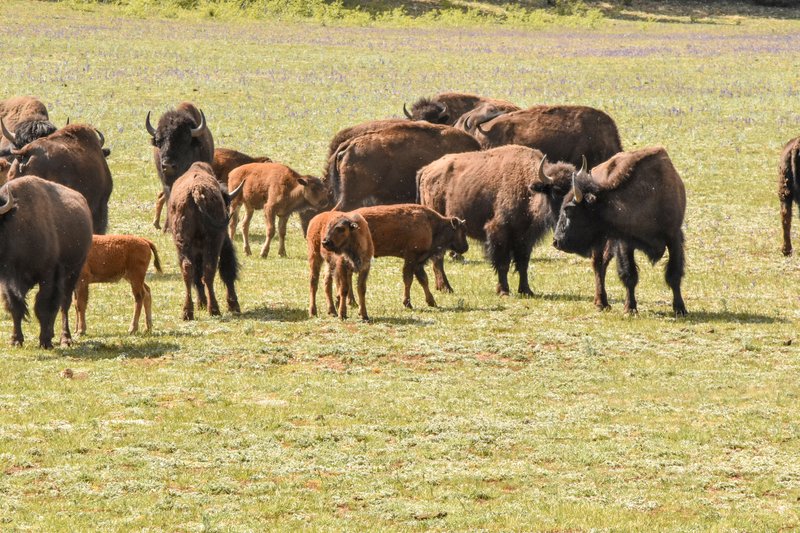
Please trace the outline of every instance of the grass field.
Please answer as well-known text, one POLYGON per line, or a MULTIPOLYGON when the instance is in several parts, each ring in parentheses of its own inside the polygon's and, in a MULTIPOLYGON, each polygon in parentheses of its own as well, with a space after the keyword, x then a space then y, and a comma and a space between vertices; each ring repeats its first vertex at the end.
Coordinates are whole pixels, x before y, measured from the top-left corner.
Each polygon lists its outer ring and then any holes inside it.
MULTIPOLYGON (((791 530, 800 528, 800 359, 798 344, 800 259, 782 257, 776 190, 778 155, 784 142, 800 133, 800 13, 788 18, 717 17, 700 24, 600 19, 592 30, 551 25, 535 31, 503 26, 358 26, 236 20, 132 18, 116 8, 10 1, 0 11, 3 64, 0 95, 35 94, 48 103, 54 123, 87 121, 105 132, 114 181, 109 232, 144 235, 157 242, 167 273, 148 277, 153 294, 154 333, 127 336, 133 301, 126 285, 92 286, 86 335, 70 349, 36 350, 37 323, 25 324, 26 348, 1 350, 0 378, 0 530, 256 531, 269 529, 358 530, 791 530), (400 260, 380 259, 373 266, 367 294, 371 323, 308 318, 305 246, 296 218, 289 224, 288 259, 244 257, 239 292, 243 315, 180 321, 183 290, 171 239, 149 225, 158 185, 143 118, 188 98, 202 106, 218 145, 269 156, 305 173, 320 174, 328 140, 341 128, 368 119, 400 116, 403 103, 444 90, 463 90, 512 100, 519 104, 578 103, 602 108, 616 119, 625 148, 664 145, 687 185, 687 273, 683 288, 690 317, 674 319, 661 263, 653 268, 640 255, 639 316, 622 315, 623 289, 613 272, 608 275, 612 311, 599 313, 592 306, 593 280, 588 260, 559 253, 546 243, 535 250, 531 270, 534 298, 496 297, 494 274, 474 242, 465 264, 446 265, 456 293, 437 295, 440 308, 426 309, 420 289, 414 286, 415 310, 403 309, 400 260)), ((260 216, 253 223, 256 250, 265 232, 260 216)), ((2 336, 10 335, 10 317, 2 312, 2 336)))

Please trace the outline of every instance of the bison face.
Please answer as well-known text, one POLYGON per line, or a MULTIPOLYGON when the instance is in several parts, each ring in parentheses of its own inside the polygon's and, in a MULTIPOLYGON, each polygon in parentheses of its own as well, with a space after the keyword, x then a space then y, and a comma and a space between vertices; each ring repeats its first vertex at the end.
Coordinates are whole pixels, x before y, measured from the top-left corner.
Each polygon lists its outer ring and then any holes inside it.
POLYGON ((158 169, 166 185, 170 185, 180 176, 185 173, 197 158, 196 154, 200 150, 202 141, 201 137, 207 128, 204 115, 201 110, 201 123, 197 126, 189 114, 174 112, 167 112, 161 117, 157 128, 153 128, 150 124, 148 112, 146 123, 146 127, 151 136, 153 146, 157 149, 157 163, 158 169))
POLYGON ((591 253, 594 245, 602 236, 602 231, 597 214, 596 198, 590 193, 583 194, 572 190, 566 196, 555 228, 553 246, 559 250, 588 257, 591 253))
POLYGON ((9 180, 20 176, 32 174, 38 174, 37 169, 41 166, 40 161, 47 161, 48 159, 46 150, 37 143, 25 146, 22 150, 11 150, 14 160, 7 174, 9 180))
POLYGON ((348 242, 352 233, 360 226, 355 222, 344 216, 333 221, 330 225, 325 236, 321 242, 322 246, 327 250, 334 253, 340 253, 348 242))
POLYGON ((450 119, 446 104, 422 98, 413 105, 410 113, 406 108, 404 103, 403 111, 407 118, 417 121, 421 120, 437 124, 448 124, 450 119))
POLYGON ((313 207, 319 209, 325 208, 330 202, 331 198, 328 190, 326 187, 324 182, 318 178, 311 176, 306 176, 298 178, 298 182, 303 186, 303 195, 306 201, 313 207))
POLYGON ((467 232, 466 221, 455 217, 450 217, 448 220, 450 226, 453 230, 453 233, 449 248, 457 254, 465 254, 469 248, 467 237, 467 232))

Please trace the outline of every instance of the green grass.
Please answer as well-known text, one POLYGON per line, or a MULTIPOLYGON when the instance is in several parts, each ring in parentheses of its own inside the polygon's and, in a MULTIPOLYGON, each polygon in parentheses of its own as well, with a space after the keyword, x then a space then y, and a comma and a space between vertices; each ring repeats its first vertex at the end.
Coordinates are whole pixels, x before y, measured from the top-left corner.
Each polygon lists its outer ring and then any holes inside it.
MULTIPOLYGON (((127 336, 133 301, 125 284, 91 286, 87 335, 72 348, 43 352, 34 348, 39 324, 26 323, 27 347, 3 350, 0 360, 0 525, 2 530, 405 530, 772 530, 800 528, 800 423, 798 419, 798 259, 781 257, 776 183, 779 148, 800 130, 798 20, 761 17, 683 24, 603 19, 593 31, 546 27, 538 31, 492 26, 361 27, 241 20, 131 18, 123 8, 11 2, 0 11, 4 60, 0 95, 36 94, 49 104, 53 121, 86 121, 102 129, 112 150, 111 232, 145 235, 158 245, 167 273, 151 276, 155 333, 127 336), (238 289, 243 315, 180 321, 183 291, 171 240, 149 226, 157 190, 144 116, 188 98, 202 106, 218 144, 272 157, 304 173, 320 174, 328 141, 340 128, 368 119, 400 116, 403 103, 442 90, 467 90, 520 103, 579 103, 603 108, 617 120, 625 148, 664 144, 687 186, 687 274, 683 288, 690 317, 674 319, 661 264, 653 268, 640 256, 639 317, 622 315, 622 288, 612 271, 608 277, 612 311, 598 314, 592 306, 593 280, 588 261, 540 246, 530 267, 534 298, 497 297, 493 272, 474 242, 465 264, 447 263, 455 294, 436 294, 440 308, 428 309, 417 286, 412 293, 415 310, 403 309, 399 260, 379 259, 373 266, 367 297, 372 323, 307 318, 306 249, 296 219, 289 224, 288 259, 245 257, 238 289)), ((253 221, 254 249, 260 246, 264 222, 253 221)), ((10 334, 10 317, 1 315, 5 334, 10 334)))

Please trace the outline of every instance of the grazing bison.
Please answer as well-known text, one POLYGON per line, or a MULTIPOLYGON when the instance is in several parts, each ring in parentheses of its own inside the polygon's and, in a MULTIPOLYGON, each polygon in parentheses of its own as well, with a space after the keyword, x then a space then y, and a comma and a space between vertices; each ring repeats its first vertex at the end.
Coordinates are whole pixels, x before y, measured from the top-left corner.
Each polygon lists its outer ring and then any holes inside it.
MULTIPOLYGON (((661 146, 617 154, 606 162, 587 173, 584 166, 573 178, 573 188, 564 198, 554 235, 554 245, 557 249, 586 256, 605 243, 610 242, 610 250, 617 259, 619 276, 626 288, 625 311, 634 313, 638 310, 634 290, 638 281, 638 268, 634 259, 634 249, 641 249, 654 264, 668 249, 669 255, 665 278, 673 293, 673 310, 679 316, 687 313, 681 293, 681 281, 684 274, 684 237, 681 228, 685 212, 686 198, 684 185, 665 150, 661 146)), ((595 303, 600 307, 608 307, 605 286, 596 288, 595 303)))
POLYGON ((40 324, 39 346, 43 348, 52 348, 55 318, 60 308, 62 315, 61 345, 71 344, 68 315, 72 294, 91 245, 92 237, 92 220, 85 198, 79 193, 62 185, 31 176, 27 176, 12 180, 0 189, 0 254, 2 266, 0 270, 0 288, 6 307, 13 319, 12 345, 22 345, 24 340, 21 323, 28 312, 25 300, 27 294, 34 285, 40 285, 34 307, 35 314, 40 324))
POLYGON ((784 147, 781 157, 781 162, 779 172, 779 196, 781 204, 781 214, 783 233, 783 246, 782 251, 785 256, 792 254, 791 231, 792 203, 796 202, 800 203, 800 136, 788 142, 784 147))
MULTIPOLYGON (((173 183, 186 172, 193 163, 198 161, 212 164, 214 156, 214 144, 213 137, 206 123, 204 114, 190 102, 182 102, 173 110, 167 111, 160 117, 156 129, 151 124, 149 111, 146 118, 145 126, 152 139, 155 166, 162 184, 164 199, 168 200, 173 183)), ((159 228, 160 211, 164 201, 158 198, 156 208, 155 228, 159 228)), ((165 231, 169 224, 168 219, 165 223, 165 231)))
POLYGON ((271 242, 275 235, 275 218, 278 217, 279 257, 286 257, 285 240, 288 219, 293 212, 306 208, 321 209, 329 203, 328 191, 321 179, 311 176, 302 176, 287 166, 276 163, 252 163, 236 168, 231 172, 229 186, 234 188, 244 183, 242 193, 231 203, 231 216, 229 229, 230 237, 233 241, 238 221, 238 211, 243 204, 246 210, 242 231, 246 256, 251 254, 249 239, 249 226, 256 209, 263 209, 266 223, 266 239, 260 253, 260 257, 268 257, 271 242))
POLYGON ((462 115, 482 104, 490 104, 507 112, 519 110, 518 106, 508 101, 478 96, 473 94, 454 92, 445 92, 430 98, 421 98, 413 104, 410 112, 403 105, 403 111, 407 118, 415 121, 422 120, 433 123, 439 124, 454 125, 462 115))
POLYGON ((144 281, 152 255, 157 272, 162 272, 160 261, 155 244, 147 239, 131 235, 94 235, 89 253, 74 292, 74 301, 77 315, 76 328, 79 334, 86 333, 86 314, 89 292, 89 283, 112 283, 124 278, 129 281, 135 302, 134 315, 129 330, 131 334, 137 332, 141 312, 144 305, 147 333, 152 329, 151 292, 149 287, 144 281))
MULTIPOLYGON (((271 162, 271 159, 267 157, 252 157, 246 154, 230 149, 224 148, 218 148, 214 150, 214 157, 211 166, 218 181, 227 188, 229 175, 232 170, 242 165, 257 162, 271 162)), ((160 229, 160 223, 161 211, 166 200, 163 190, 158 196, 153 224, 156 229, 160 229)))
POLYGON ((108 222, 108 203, 113 187, 112 177, 103 151, 104 137, 98 130, 86 124, 70 124, 48 136, 37 139, 18 150, 11 150, 15 160, 8 172, 9 181, 23 175, 32 175, 67 186, 81 193, 86 199, 92 214, 94 233, 101 234, 106 233, 108 222))
POLYGON ((196 162, 190 166, 188 171, 174 182, 168 202, 168 215, 172 223, 172 232, 186 289, 183 320, 194 320, 194 314, 191 289, 193 282, 197 292, 199 308, 205 307, 207 302, 210 315, 220 315, 219 308, 213 286, 218 265, 221 278, 227 288, 227 303, 229 311, 239 313, 240 309, 234 286, 238 272, 238 265, 232 243, 226 231, 228 220, 228 205, 241 191, 241 186, 229 194, 222 191, 210 165, 202 162, 196 162))
MULTIPOLYGON (((525 147, 512 145, 481 152, 447 155, 420 170, 417 177, 420 203, 446 216, 454 216, 466 220, 467 235, 485 243, 487 254, 498 276, 497 293, 503 295, 509 295, 508 272, 513 258, 519 277, 519 294, 532 295, 528 280, 528 267, 532 248, 555 224, 562 199, 569 189, 570 179, 575 168, 567 163, 548 164, 540 151, 525 147), (539 184, 550 185, 549 193, 539 192, 534 188, 539 184)), ((434 261, 437 290, 452 291, 443 269, 441 256, 434 261)))
POLYGON ((606 113, 593 108, 581 106, 547 106, 543 105, 500 115, 489 111, 483 116, 473 115, 469 121, 475 132, 475 137, 484 149, 513 144, 539 149, 553 161, 564 161, 577 166, 581 164, 581 158, 585 156, 590 166, 596 166, 622 150, 622 146, 616 124, 606 113))
POLYGON ((350 210, 366 205, 408 203, 416 201, 416 172, 422 167, 446 154, 479 150, 479 144, 470 135, 449 126, 417 122, 408 122, 378 131, 363 134, 342 145, 332 159, 329 178, 338 210, 350 210))
POLYGON ((309 271, 310 269, 310 293, 309 316, 317 315, 316 296, 321 265, 323 260, 328 264, 325 281, 325 291, 329 314, 337 315, 332 294, 332 282, 335 275, 338 289, 338 312, 340 319, 346 319, 348 296, 352 291, 352 273, 358 273, 359 316, 364 320, 369 320, 365 302, 367 280, 374 251, 371 235, 366 221, 358 212, 344 213, 334 211, 328 211, 315 216, 309 224, 307 236, 309 271))
POLYGON ((445 217, 433 210, 416 204, 401 204, 397 205, 364 207, 355 211, 367 221, 374 248, 374 257, 394 256, 404 259, 403 271, 404 293, 403 305, 411 309, 410 291, 415 276, 425 293, 426 303, 430 306, 435 306, 436 302, 430 291, 424 266, 428 259, 441 256, 448 249, 462 255, 468 251, 468 246, 465 222, 457 217, 445 217))

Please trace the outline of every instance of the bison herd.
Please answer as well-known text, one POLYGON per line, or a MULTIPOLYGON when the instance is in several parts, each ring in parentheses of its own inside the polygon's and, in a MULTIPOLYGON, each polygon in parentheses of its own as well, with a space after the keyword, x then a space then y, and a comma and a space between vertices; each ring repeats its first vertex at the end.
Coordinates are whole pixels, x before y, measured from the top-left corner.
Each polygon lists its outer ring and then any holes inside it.
MULTIPOLYGON (((331 142, 321 178, 305 176, 266 157, 254 157, 216 146, 205 112, 187 101, 160 116, 154 128, 149 111, 143 124, 152 141, 155 170, 162 184, 153 225, 159 229, 162 206, 168 205, 164 229, 172 233, 186 292, 182 318, 193 320, 195 302, 214 316, 221 313, 213 285, 217 270, 225 287, 228 312, 240 312, 235 286, 239 268, 233 242, 242 206, 244 252, 250 256, 249 226, 255 210, 263 210, 268 231, 259 255, 267 258, 277 228, 280 256, 284 256, 287 220, 298 212, 307 241, 310 287, 309 316, 317 315, 316 296, 321 266, 326 263, 325 290, 328 312, 344 319, 357 294, 360 318, 368 320, 366 301, 367 281, 373 257, 392 256, 403 259, 404 306, 411 307, 410 287, 416 277, 430 306, 436 306, 424 265, 432 260, 437 290, 453 291, 444 269, 444 254, 466 254, 469 237, 481 242, 497 275, 497 294, 510 294, 508 275, 512 261, 519 277, 518 293, 532 295, 527 272, 533 247, 552 229, 555 249, 591 258, 595 276, 595 305, 601 309, 609 307, 604 278, 612 257, 626 290, 625 312, 635 312, 638 271, 633 250, 641 250, 654 264, 668 251, 665 279, 673 294, 673 313, 687 314, 680 287, 684 272, 684 238, 682 230, 686 201, 684 185, 665 150, 659 146, 624 152, 615 121, 603 111, 583 106, 536 106, 523 110, 510 102, 462 93, 443 93, 402 108, 407 118, 374 120, 340 130, 331 142)), ((68 124, 60 129, 50 122, 45 105, 33 97, 18 97, 0 101, 0 174, 7 182, 0 190, 0 288, 13 322, 12 344, 22 345, 21 321, 27 313, 26 294, 35 285, 40 285, 33 309, 40 324, 40 347, 51 348, 57 311, 62 315, 61 344, 71 343, 67 312, 74 297, 78 314, 78 333, 85 333, 89 283, 129 280, 136 304, 130 332, 136 332, 143 305, 148 332, 152 326, 150 289, 144 281, 152 256, 160 272, 158 253, 150 240, 126 235, 105 235, 112 184, 102 132, 86 124, 68 124)), ((780 173, 780 190, 785 255, 791 253, 790 231, 792 203, 800 200, 800 139, 794 139, 784 149, 780 173)))

